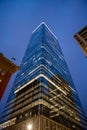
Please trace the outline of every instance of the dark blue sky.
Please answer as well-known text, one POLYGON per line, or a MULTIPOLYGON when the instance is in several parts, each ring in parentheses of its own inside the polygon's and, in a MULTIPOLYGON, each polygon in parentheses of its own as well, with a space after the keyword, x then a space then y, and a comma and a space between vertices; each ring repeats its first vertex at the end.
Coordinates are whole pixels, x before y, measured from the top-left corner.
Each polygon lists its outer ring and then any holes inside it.
MULTIPOLYGON (((87 25, 87 0, 0 0, 0 50, 4 55, 10 59, 12 58, 10 57, 15 57, 16 59, 15 63, 20 66, 20 63, 24 54, 26 48, 32 32, 43 20, 58 38, 61 47, 67 63, 70 71, 77 90, 84 109, 87 116, 87 59, 81 49, 78 45, 74 39, 73 35, 81 29, 86 25, 87 25)), ((0 113, 6 101, 6 100, 11 88, 16 74, 11 78, 11 79, 6 90, 3 98, 0 104, 0 113)))

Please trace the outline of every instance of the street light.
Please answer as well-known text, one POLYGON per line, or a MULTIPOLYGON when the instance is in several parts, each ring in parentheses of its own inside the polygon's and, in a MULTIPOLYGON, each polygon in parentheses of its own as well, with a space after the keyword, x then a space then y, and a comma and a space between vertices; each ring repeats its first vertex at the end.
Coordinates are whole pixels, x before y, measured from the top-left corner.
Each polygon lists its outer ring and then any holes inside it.
POLYGON ((29 124, 27 127, 28 130, 32 130, 32 124, 29 124))

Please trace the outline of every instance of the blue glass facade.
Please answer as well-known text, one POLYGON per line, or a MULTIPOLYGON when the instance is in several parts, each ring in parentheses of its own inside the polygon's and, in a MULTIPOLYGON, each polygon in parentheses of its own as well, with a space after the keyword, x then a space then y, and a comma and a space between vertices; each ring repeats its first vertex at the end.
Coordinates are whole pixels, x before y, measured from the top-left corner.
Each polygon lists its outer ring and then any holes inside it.
MULTIPOLYGON (((75 89, 68 69, 63 55, 60 47, 59 46, 58 40, 57 40, 45 26, 43 23, 42 26, 35 31, 32 35, 27 49, 25 53, 24 58, 23 58, 20 70, 19 76, 17 76, 17 78, 16 83, 18 79, 19 84, 18 82, 17 86, 25 84, 30 77, 29 75, 28 77, 29 72, 30 72, 37 67, 42 64, 46 66, 47 66, 47 68, 53 72, 53 76, 54 74, 58 74, 61 75, 62 78, 69 83, 72 87, 73 88, 75 89), (24 84, 22 79, 21 79, 22 81, 22 82, 21 84, 19 78, 21 78, 26 79, 25 80, 24 84), (25 72, 24 75, 20 73, 25 72), (21 74, 21 77, 20 76, 21 74), (25 76, 25 78, 24 77, 25 76)), ((32 77, 31 78, 32 80, 32 77)))
POLYGON ((56 37, 47 26, 45 23, 41 23, 32 33, 29 43, 20 66, 20 69, 18 73, 14 83, 13 88, 10 94, 4 111, 2 116, 1 123, 1 129, 2 127, 4 122, 12 122, 14 119, 13 124, 20 122, 25 119, 24 116, 27 115, 26 119, 36 115, 43 115, 67 127, 68 128, 75 130, 87 130, 86 125, 86 120, 80 101, 69 71, 62 52, 57 39, 56 37))

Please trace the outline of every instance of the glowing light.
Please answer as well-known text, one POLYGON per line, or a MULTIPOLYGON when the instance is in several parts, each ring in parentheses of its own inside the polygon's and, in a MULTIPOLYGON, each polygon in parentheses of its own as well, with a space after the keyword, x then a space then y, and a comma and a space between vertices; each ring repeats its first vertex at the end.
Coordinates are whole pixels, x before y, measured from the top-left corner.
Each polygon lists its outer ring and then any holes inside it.
POLYGON ((27 126, 28 130, 31 130, 32 129, 32 125, 30 124, 27 126))

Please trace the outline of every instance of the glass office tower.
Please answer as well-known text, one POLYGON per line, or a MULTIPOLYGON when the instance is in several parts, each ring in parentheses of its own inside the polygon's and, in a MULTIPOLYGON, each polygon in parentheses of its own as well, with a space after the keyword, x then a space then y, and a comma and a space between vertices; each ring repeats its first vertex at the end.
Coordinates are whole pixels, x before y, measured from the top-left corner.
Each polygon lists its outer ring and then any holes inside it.
POLYGON ((8 99, 7 103, 0 121, 0 129, 11 130, 25 130, 29 129, 36 130, 87 130, 86 118, 81 105, 77 92, 75 88, 68 68, 63 55, 57 39, 56 37, 47 26, 45 23, 41 23, 32 33, 30 40, 21 63, 20 69, 17 75, 11 92, 8 99))

